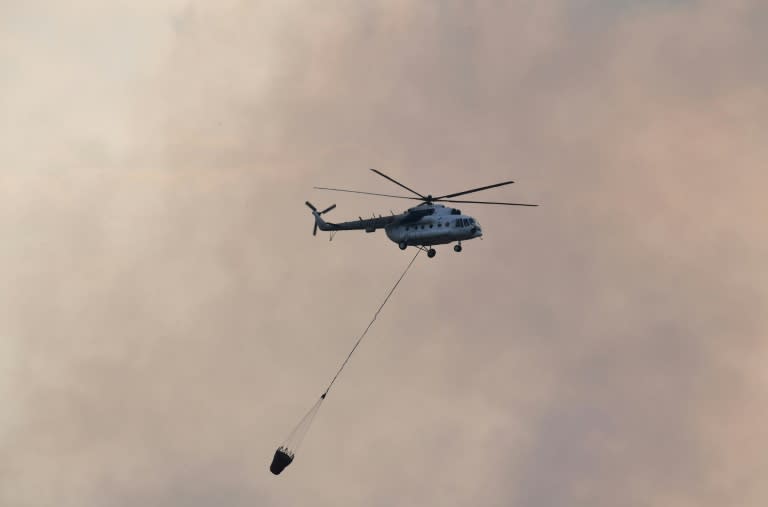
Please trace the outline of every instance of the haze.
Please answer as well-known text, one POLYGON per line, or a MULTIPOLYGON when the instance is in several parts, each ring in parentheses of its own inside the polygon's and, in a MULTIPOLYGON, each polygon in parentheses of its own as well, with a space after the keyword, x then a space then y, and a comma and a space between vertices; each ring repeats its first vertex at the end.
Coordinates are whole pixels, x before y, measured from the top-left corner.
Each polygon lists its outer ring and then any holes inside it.
POLYGON ((4 506, 151 506, 408 505, 762 507, 768 502, 768 366, 766 362, 768 127, 768 9, 764 1, 534 1, 202 2, 184 0, 117 2, 0 2, 0 328, 0 503, 4 506), (319 192, 314 184, 397 194, 398 188, 366 170, 377 167, 423 193, 444 194, 511 178, 517 184, 481 194, 486 199, 541 203, 541 208, 464 207, 483 225, 485 238, 466 243, 460 255, 443 246, 434 259, 420 257, 330 393, 293 464, 278 478, 267 469, 275 448, 321 392, 410 256, 377 232, 311 236, 312 220, 305 199, 322 208, 337 203, 328 220, 402 211, 408 201, 319 192))

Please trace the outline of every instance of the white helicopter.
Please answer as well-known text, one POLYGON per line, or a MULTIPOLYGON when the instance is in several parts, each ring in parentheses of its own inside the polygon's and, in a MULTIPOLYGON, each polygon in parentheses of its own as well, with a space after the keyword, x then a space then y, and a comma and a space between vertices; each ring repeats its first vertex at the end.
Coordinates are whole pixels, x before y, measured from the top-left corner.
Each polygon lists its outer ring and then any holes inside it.
POLYGON ((420 204, 399 215, 383 216, 338 223, 325 222, 321 216, 335 208, 336 203, 321 211, 306 200, 305 204, 312 210, 315 220, 313 235, 317 235, 317 229, 331 232, 331 240, 336 232, 347 230, 365 230, 368 234, 383 227, 388 238, 399 245, 400 250, 404 250, 410 245, 426 251, 429 258, 436 256, 434 245, 457 243, 454 247, 454 252, 462 252, 461 242, 483 236, 481 225, 472 217, 464 214, 458 209, 447 207, 436 202, 483 204, 515 206, 539 206, 537 204, 479 201, 453 200, 451 198, 514 183, 512 180, 436 197, 429 195, 424 196, 381 172, 375 169, 370 170, 414 194, 419 197, 393 195, 324 187, 313 187, 317 189, 422 201, 420 204))

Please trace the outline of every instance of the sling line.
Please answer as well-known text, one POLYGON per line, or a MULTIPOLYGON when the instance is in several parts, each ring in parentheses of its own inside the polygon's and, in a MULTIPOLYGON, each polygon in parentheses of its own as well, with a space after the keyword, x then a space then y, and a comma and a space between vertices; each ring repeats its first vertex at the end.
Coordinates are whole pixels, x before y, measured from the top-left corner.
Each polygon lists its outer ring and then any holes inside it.
POLYGON ((359 337, 322 395, 294 428, 286 439, 276 452, 269 470, 277 476, 293 461, 295 453, 301 444, 326 396, 355 351, 394 292, 407 273, 421 251, 419 248, 416 253, 398 279, 389 291, 385 298, 374 314, 372 319, 359 337))
POLYGON ((381 311, 388 301, 400 283, 407 273, 422 249, 417 249, 416 253, 389 292, 377 310, 369 323, 357 340, 355 344, 331 381, 324 393, 322 394, 321 399, 324 399, 356 349, 366 335, 381 311))

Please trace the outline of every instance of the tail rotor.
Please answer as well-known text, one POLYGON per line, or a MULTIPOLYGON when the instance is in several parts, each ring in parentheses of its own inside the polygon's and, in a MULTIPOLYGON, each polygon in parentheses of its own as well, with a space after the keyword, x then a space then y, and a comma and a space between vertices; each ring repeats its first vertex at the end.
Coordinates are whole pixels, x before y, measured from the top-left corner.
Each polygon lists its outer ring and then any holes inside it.
POLYGON ((304 203, 311 209, 313 214, 315 217, 315 222, 313 228, 313 236, 316 236, 317 231, 318 227, 318 220, 320 216, 330 211, 336 207, 336 204, 333 204, 327 208, 321 211, 318 211, 317 208, 308 201, 304 203))

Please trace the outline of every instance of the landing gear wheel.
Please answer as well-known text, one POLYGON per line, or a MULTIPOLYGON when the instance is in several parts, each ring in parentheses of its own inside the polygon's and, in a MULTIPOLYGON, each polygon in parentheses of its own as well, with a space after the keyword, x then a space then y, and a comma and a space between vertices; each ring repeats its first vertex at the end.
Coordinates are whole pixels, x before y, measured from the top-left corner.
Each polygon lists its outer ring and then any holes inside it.
POLYGON ((399 243, 399 247, 401 250, 405 250, 407 247, 407 243, 403 241, 399 243))
POLYGON ((462 246, 459 244, 456 245, 455 244, 453 248, 456 253, 457 251, 457 253, 462 251, 462 246))
POLYGON ((431 248, 427 250, 427 254, 429 258, 433 258, 436 254, 436 250, 432 248, 431 248))

